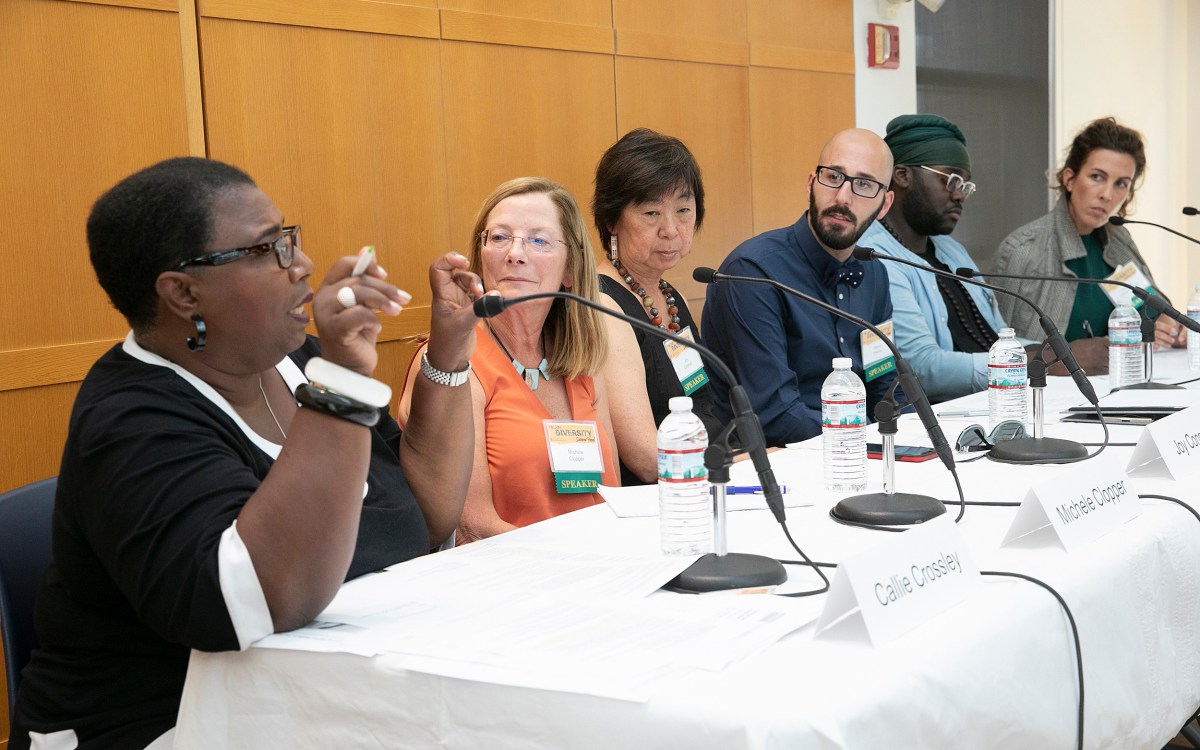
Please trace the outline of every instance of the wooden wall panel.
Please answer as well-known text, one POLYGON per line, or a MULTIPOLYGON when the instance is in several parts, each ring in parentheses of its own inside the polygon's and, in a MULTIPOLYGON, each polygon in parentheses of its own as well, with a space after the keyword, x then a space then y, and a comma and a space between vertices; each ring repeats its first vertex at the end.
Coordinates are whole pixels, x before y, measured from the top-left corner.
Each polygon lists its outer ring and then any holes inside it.
POLYGON ((691 279, 691 270, 697 266, 718 266, 730 250, 753 233, 752 215, 749 86, 748 70, 744 67, 617 57, 618 137, 637 127, 649 127, 684 140, 701 166, 705 189, 706 213, 704 226, 694 240, 692 253, 680 262, 668 280, 687 298, 694 313, 698 313, 706 288, 691 279))
POLYGON ((304 223, 305 251, 315 263, 314 289, 336 256, 356 252, 362 244, 373 244, 392 281, 413 294, 414 301, 399 318, 383 318, 378 376, 398 390, 414 346, 408 342, 428 329, 428 264, 450 247, 442 120, 441 93, 439 53, 436 41, 408 37, 204 18, 201 31, 205 68, 206 108, 211 156, 243 166, 292 221, 304 223), (263 58, 260 49, 291 49, 294 55, 263 58))
POLYGON ((138 0, 100 4, 35 0, 6 0, 0 4, 0 152, 0 280, 0 413, 5 417, 0 436, 0 492, 57 473, 71 403, 84 369, 75 363, 75 352, 100 352, 124 335, 127 327, 94 280, 86 248, 85 219, 95 198, 124 175, 163 158, 189 153, 200 123, 189 120, 179 13, 157 10, 163 3, 138 0))
POLYGON ((821 148, 833 134, 854 124, 853 77, 836 74, 751 67, 750 72, 750 111, 752 152, 753 226, 753 234, 794 223, 807 208, 806 180, 809 173, 813 171, 821 148))
POLYGON ((634 31, 657 35, 743 44, 747 42, 747 0, 636 0, 612 0, 613 23, 618 32, 634 31))
POLYGON ((618 55, 745 66, 750 62, 746 31, 746 7, 743 0, 699 0, 682 6, 673 0, 614 0, 613 15, 618 55))
POLYGON ((853 4, 844 0, 746 0, 747 34, 751 45, 762 44, 853 54, 853 4))
POLYGON ((0 112, 11 113, 0 117, 0 233, 0 278, 10 292, 0 295, 0 350, 19 350, 47 344, 118 338, 127 328, 95 282, 87 256, 84 221, 95 198, 120 177, 161 158, 188 153, 178 18, 175 13, 78 3, 8 0, 0 4, 0 112))
POLYGON ((379 376, 397 384, 413 350, 411 339, 428 328, 426 265, 438 252, 463 248, 465 231, 483 197, 499 182, 523 174, 541 174, 566 184, 585 208, 590 203, 594 165, 605 148, 631 127, 645 125, 680 136, 694 149, 704 169, 709 199, 709 219, 677 281, 693 303, 703 292, 686 278, 691 265, 717 264, 734 245, 757 231, 789 223, 803 210, 804 180, 821 142, 853 121, 852 10, 841 0, 342 0, 0 0, 0 111, 17 115, 0 117, 0 171, 20 178, 0 181, 0 323, 0 400, 10 421, 1 440, 0 491, 55 473, 71 398, 90 362, 126 330, 96 284, 86 257, 83 218, 100 192, 135 169, 169 156, 202 152, 246 167, 287 215, 305 224, 305 247, 323 270, 335 256, 372 242, 395 279, 417 299, 398 319, 384 319, 379 376), (56 293, 21 293, 53 277, 56 293))
POLYGON ((519 176, 538 175, 563 184, 574 195, 587 219, 596 160, 615 139, 613 64, 610 56, 574 52, 464 43, 442 42, 448 180, 452 239, 450 246, 462 252, 467 248, 473 219, 484 199, 502 182, 519 176))
POLYGON ((441 9, 484 14, 500 18, 517 19, 533 19, 558 23, 610 28, 612 24, 612 13, 611 0, 573 0, 566 2, 559 0, 440 0, 438 4, 441 9))
POLYGON ((210 155, 245 168, 290 220, 304 224, 304 248, 318 271, 313 286, 337 256, 355 253, 363 244, 373 244, 394 282, 412 292, 415 305, 428 304, 427 264, 447 247, 448 232, 441 108, 434 105, 441 97, 437 42, 416 38, 204 18, 200 23, 210 155), (262 54, 271 50, 288 50, 288 54, 262 54))

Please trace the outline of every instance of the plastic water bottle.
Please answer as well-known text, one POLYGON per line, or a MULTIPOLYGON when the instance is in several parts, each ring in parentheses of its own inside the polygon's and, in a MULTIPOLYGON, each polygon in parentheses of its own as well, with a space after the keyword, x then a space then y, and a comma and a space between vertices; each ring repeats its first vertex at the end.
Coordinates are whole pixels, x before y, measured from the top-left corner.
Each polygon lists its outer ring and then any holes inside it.
POLYGON ((989 350, 988 369, 988 401, 990 426, 994 428, 999 423, 1008 420, 1016 420, 1024 423, 1028 421, 1028 372, 1025 348, 1016 340, 1014 328, 1002 328, 999 333, 999 337, 989 350))
MULTIPOLYGON (((1189 367, 1192 370, 1200 370, 1200 334, 1189 330, 1187 334, 1187 343, 1189 367)), ((1195 290, 1187 305, 1187 314, 1193 321, 1200 322, 1200 283, 1195 285, 1195 290)))
POLYGON ((831 491, 855 491, 864 489, 866 484, 867 462, 865 428, 867 422, 866 407, 866 392, 863 383, 851 369, 851 358, 839 357, 832 360, 833 370, 824 382, 821 390, 825 488, 831 491))
POLYGON ((1144 382, 1144 356, 1142 346, 1141 321, 1138 313, 1129 305, 1117 305, 1108 319, 1109 355, 1109 382, 1112 389, 1144 382))
POLYGON ((663 421, 657 433, 658 465, 658 485, 660 509, 660 530, 662 550, 667 555, 704 554, 712 551, 712 502, 704 455, 708 442, 707 432, 701 420, 693 414, 691 397, 672 397, 669 402, 670 413, 663 421))

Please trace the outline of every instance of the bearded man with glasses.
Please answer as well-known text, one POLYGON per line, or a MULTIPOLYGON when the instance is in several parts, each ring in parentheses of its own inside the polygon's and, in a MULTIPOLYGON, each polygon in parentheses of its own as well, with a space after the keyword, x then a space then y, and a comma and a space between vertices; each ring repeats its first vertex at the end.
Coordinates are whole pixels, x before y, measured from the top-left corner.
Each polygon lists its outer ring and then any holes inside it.
MULTIPOLYGON (((885 364, 864 373, 861 328, 796 297, 786 295, 765 284, 724 282, 709 285, 703 315, 704 342, 733 368, 760 419, 768 444, 777 447, 821 434, 821 387, 835 357, 851 357, 854 370, 866 383, 869 416, 894 380, 894 368, 885 364)), ((721 273, 772 279, 879 325, 890 320, 892 309, 886 272, 876 264, 863 264, 852 257, 857 240, 876 218, 886 213, 894 199, 886 184, 892 172, 891 154, 881 138, 867 130, 853 129, 840 132, 824 146, 815 169, 807 178, 809 208, 793 226, 768 231, 742 243, 721 263, 721 273)), ((727 395, 731 385, 711 371, 717 415, 725 421, 731 418, 727 395)))
MULTIPOLYGON (((964 135, 955 124, 938 115, 902 115, 889 122, 885 139, 894 159, 890 188, 895 195, 895 208, 868 228, 860 243, 883 254, 949 272, 965 267, 979 270, 964 246, 951 237, 969 197, 976 192, 964 135)), ((905 358, 909 360, 932 401, 943 401, 987 389, 988 351, 1002 328, 1007 327, 993 291, 901 264, 885 262, 894 309, 895 342, 905 358)), ((1107 352, 1103 339, 1076 341, 1071 347, 1088 373, 1107 371, 1107 352)), ((1042 342, 1025 340, 1031 358, 1042 342)), ((1052 374, 1067 374, 1053 369, 1052 374)))

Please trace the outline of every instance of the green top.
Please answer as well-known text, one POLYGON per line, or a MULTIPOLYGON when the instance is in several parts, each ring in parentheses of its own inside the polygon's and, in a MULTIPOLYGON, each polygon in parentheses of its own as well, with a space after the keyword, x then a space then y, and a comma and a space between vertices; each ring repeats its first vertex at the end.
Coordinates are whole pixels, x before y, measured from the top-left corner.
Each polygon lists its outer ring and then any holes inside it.
MULTIPOLYGON (((1069 341, 1088 337, 1089 333, 1084 327, 1085 320, 1090 327, 1092 336, 1103 336, 1107 334, 1108 319, 1115 307, 1099 285, 1091 284, 1078 284, 1070 319, 1064 337, 1069 341)), ((1105 279, 1115 270, 1102 259, 1103 247, 1095 232, 1081 237, 1087 253, 1085 257, 1065 261, 1065 265, 1079 278, 1105 279)))

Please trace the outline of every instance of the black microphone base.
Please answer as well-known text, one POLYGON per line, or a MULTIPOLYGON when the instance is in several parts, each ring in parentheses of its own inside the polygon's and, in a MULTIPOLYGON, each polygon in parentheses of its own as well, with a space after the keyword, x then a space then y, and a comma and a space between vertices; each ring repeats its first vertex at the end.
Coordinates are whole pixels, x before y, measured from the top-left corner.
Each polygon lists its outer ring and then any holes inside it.
POLYGON ((919 524, 932 519, 946 512, 945 504, 933 497, 907 493, 898 493, 890 494, 879 492, 848 497, 836 504, 829 514, 836 520, 856 524, 874 526, 902 526, 919 524))
POLYGON ((782 565, 776 560, 762 556, 738 553, 730 553, 720 556, 710 553, 701 557, 662 588, 683 593, 700 593, 783 584, 788 578, 782 565))
POLYGON ((1023 438, 999 442, 988 454, 989 459, 1000 462, 1018 464, 1048 464, 1069 462, 1087 455, 1087 449, 1079 443, 1068 440, 1052 438, 1023 438))
POLYGON ((1133 384, 1112 389, 1112 391, 1137 389, 1135 390, 1148 389, 1182 389, 1183 387, 1178 385, 1150 381, 1146 382, 1133 384))

